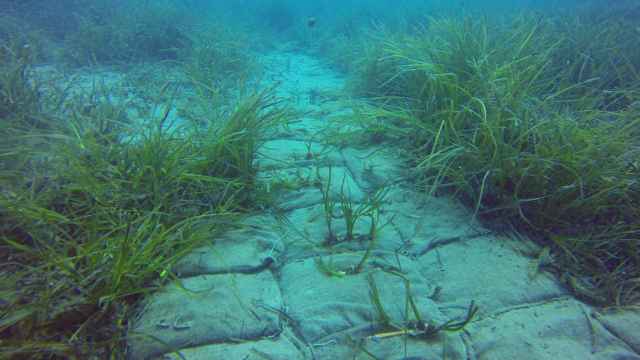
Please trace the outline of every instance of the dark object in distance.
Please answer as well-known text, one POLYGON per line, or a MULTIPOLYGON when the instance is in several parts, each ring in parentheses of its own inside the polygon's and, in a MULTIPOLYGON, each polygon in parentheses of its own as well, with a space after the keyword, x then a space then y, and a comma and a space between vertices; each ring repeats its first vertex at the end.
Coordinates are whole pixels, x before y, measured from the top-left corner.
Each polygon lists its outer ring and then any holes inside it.
POLYGON ((307 25, 309 28, 313 28, 316 24, 317 20, 315 17, 309 17, 307 20, 307 25))

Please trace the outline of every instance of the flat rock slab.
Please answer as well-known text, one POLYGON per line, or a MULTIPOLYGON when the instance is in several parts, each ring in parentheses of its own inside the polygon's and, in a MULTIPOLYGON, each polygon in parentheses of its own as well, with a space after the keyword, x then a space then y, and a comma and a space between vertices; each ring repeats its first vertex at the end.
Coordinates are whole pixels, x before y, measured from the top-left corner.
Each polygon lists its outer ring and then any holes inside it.
POLYGON ((212 240, 210 244, 198 249, 179 261, 174 267, 174 272, 180 277, 188 277, 205 274, 236 273, 254 273, 267 269, 283 251, 284 247, 279 234, 274 231, 273 226, 265 227, 247 226, 240 229, 228 232, 219 238, 212 240))
POLYGON ((293 169, 282 169, 270 172, 260 177, 261 181, 268 184, 274 204, 281 210, 289 211, 323 203, 323 191, 328 190, 327 196, 333 201, 339 202, 343 194, 353 202, 359 202, 365 199, 366 195, 352 178, 349 169, 341 166, 333 167, 328 167, 319 164, 315 166, 306 166, 293 169), (331 181, 329 187, 329 172, 331 172, 331 181))
POLYGON ((279 289, 271 273, 267 271, 256 274, 247 275, 241 274, 205 275, 182 279, 181 284, 173 283, 152 296, 144 305, 129 334, 129 350, 131 359, 145 359, 181 349, 215 343, 254 340, 276 335, 281 330, 278 313, 268 309, 281 309, 282 303, 279 289))
MULTIPOLYGON (((430 248, 454 239, 465 239, 475 237, 488 231, 471 227, 469 218, 462 218, 450 210, 452 206, 448 200, 433 201, 430 206, 435 208, 433 212, 425 213, 412 202, 397 202, 390 196, 384 200, 380 210, 376 238, 375 250, 393 252, 397 251, 419 257, 422 252, 427 252, 430 248)), ((327 250, 320 248, 326 240, 329 231, 327 225, 326 212, 322 204, 292 209, 287 215, 290 222, 290 236, 284 240, 288 251, 302 247, 310 249, 310 255, 327 250)), ((340 203, 335 206, 331 229, 339 239, 343 239, 346 234, 346 224, 341 214, 340 203)), ((354 237, 366 236, 370 233, 371 219, 364 215, 355 224, 354 237)), ((335 245, 341 249, 362 250, 369 245, 365 242, 352 240, 335 245)), ((352 205, 357 208, 363 203, 356 202, 352 205)))
POLYGON ((279 81, 280 85, 275 89, 279 96, 292 98, 292 102, 306 110, 314 107, 313 92, 325 92, 329 89, 341 89, 345 83, 345 79, 329 69, 323 62, 318 59, 299 52, 291 51, 278 51, 261 56, 261 62, 272 69, 282 69, 282 71, 272 72, 275 81, 279 81))
MULTIPOLYGON (((323 272, 314 257, 286 264, 281 271, 281 283, 283 295, 287 300, 287 306, 292 311, 288 314, 295 320, 304 339, 311 344, 330 341, 334 335, 351 331, 364 332, 371 336, 379 325, 380 314, 374 305, 371 286, 368 280, 369 270, 354 275, 330 276, 323 272)), ((414 318, 410 309, 405 307, 407 290, 403 278, 378 270, 370 272, 378 290, 380 302, 391 320, 398 324, 402 324, 414 318)), ((411 282, 410 291, 423 319, 439 323, 445 320, 435 303, 428 298, 429 289, 417 273, 409 269, 404 269, 406 278, 411 282)), ((358 263, 360 257, 353 254, 340 254, 329 257, 323 257, 323 263, 329 267, 338 270, 344 270, 358 263)))
POLYGON ((343 195, 344 196, 354 202, 359 202, 364 200, 365 194, 358 184, 353 178, 350 171, 347 167, 323 167, 317 169, 318 178, 325 190, 329 184, 328 194, 332 200, 339 202, 343 195))
POLYGON ((373 341, 365 340, 330 342, 324 345, 314 347, 314 359, 319 360, 351 359, 362 360, 382 359, 389 360, 427 360, 436 359, 459 360, 467 360, 466 349, 465 345, 458 334, 448 334, 442 333, 430 339, 423 339, 396 337, 373 341))
POLYGON ((497 314, 471 324, 466 328, 473 344, 473 352, 476 359, 511 359, 528 360, 551 359, 576 360, 595 359, 623 359, 627 360, 640 359, 624 342, 614 336, 595 320, 589 318, 586 306, 573 299, 568 298, 544 303, 527 305, 509 310, 505 310, 497 314))
POLYGON ((324 164, 343 165, 343 160, 339 152, 324 148, 321 144, 314 142, 308 142, 292 139, 274 139, 265 142, 261 148, 257 160, 257 164, 261 170, 266 171, 277 169, 282 169, 313 165, 314 164, 324 164))
POLYGON ((420 271, 430 282, 442 287, 437 300, 450 306, 464 307, 470 300, 474 300, 479 307, 480 314, 492 313, 501 309, 527 303, 535 303, 567 295, 567 293, 552 276, 543 272, 530 277, 531 259, 525 258, 508 245, 511 240, 492 236, 482 236, 473 238, 461 238, 457 241, 435 248, 419 258, 420 271))
POLYGON ((364 189, 368 191, 373 191, 382 187, 387 186, 405 178, 407 173, 406 169, 400 160, 399 156, 381 147, 371 147, 365 150, 361 150, 352 148, 346 148, 341 151, 346 165, 350 170, 358 184, 364 189))
MULTIPOLYGON (((331 227, 333 234, 339 238, 339 242, 330 247, 326 245, 329 232, 323 204, 293 210, 287 216, 289 224, 286 230, 288 235, 283 238, 286 249, 287 256, 289 260, 301 258, 338 251, 353 251, 364 250, 368 247, 369 241, 357 240, 369 234, 371 221, 368 217, 362 217, 356 222, 353 233, 355 239, 347 241, 343 240, 347 233, 344 219, 336 216, 332 221, 331 227)), ((397 248, 399 244, 394 243, 394 230, 390 227, 380 230, 373 250, 385 249, 384 244, 394 244, 397 248)), ((384 223, 386 218, 383 214, 379 223, 384 223)), ((336 210, 336 214, 340 212, 339 206, 336 210)))
POLYGON ((408 245, 415 246, 411 251, 418 251, 427 243, 437 238, 441 239, 471 235, 479 232, 481 228, 473 219, 473 214, 452 199, 444 197, 432 197, 401 187, 391 187, 386 198, 388 203, 384 208, 393 215, 392 225, 404 242, 408 245))

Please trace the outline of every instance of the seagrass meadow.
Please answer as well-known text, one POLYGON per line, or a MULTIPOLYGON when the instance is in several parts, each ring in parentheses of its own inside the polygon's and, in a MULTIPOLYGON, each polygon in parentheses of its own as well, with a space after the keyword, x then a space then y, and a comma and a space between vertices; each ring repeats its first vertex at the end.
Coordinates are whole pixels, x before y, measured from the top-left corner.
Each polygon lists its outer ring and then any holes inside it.
POLYGON ((0 12, 0 357, 8 359, 386 359, 640 359, 640 10, 636 1, 479 0, 466 2, 401 0, 292 1, 109 0, 7 1, 0 12))

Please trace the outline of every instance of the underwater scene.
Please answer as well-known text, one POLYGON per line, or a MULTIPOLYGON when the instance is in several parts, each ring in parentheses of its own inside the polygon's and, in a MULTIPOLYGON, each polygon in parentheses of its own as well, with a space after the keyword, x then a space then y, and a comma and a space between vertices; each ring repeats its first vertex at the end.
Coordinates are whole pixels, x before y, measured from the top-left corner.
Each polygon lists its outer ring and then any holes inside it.
POLYGON ((0 7, 0 359, 358 360, 484 360, 587 359, 640 360, 640 1, 572 0, 314 0, 2 0, 0 7))

